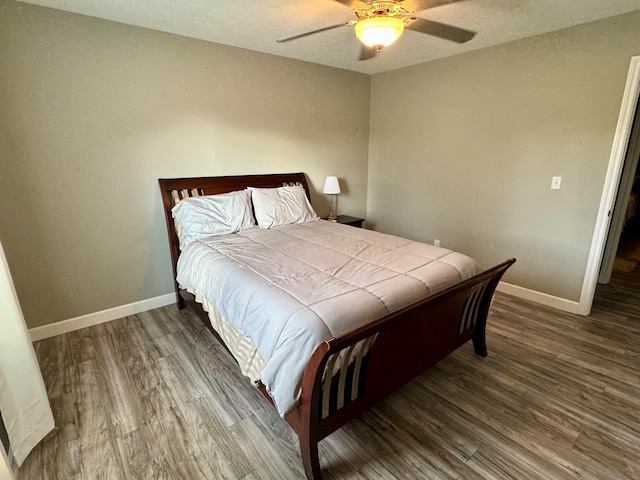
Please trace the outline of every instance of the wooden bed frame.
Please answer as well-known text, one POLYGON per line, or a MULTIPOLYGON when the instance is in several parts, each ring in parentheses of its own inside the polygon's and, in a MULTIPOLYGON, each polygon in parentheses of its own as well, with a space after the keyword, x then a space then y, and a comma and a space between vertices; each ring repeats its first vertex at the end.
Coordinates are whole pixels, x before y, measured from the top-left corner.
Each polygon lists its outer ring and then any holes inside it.
MULTIPOLYGON (((331 339, 318 346, 304 372, 300 404, 286 415, 285 419, 299 436, 301 454, 307 479, 321 480, 321 472, 318 455, 318 442, 420 374, 466 342, 472 340, 475 351, 479 356, 486 356, 485 329, 488 312, 495 289, 505 271, 514 263, 515 259, 509 260, 401 310, 347 333, 331 339), (342 351, 356 360, 333 376, 324 373, 334 371, 334 363, 342 351)), ((284 174, 166 179, 159 179, 169 239, 175 281, 179 253, 178 242, 171 210, 177 197, 220 194, 249 187, 278 187, 290 184, 302 184, 309 198, 309 190, 304 173, 284 174)), ((208 316, 190 293, 179 288, 176 281, 175 288, 178 308, 184 309, 188 303, 224 346, 224 342, 211 326, 208 316)), ((260 385, 262 393, 273 403, 264 386, 260 385)))

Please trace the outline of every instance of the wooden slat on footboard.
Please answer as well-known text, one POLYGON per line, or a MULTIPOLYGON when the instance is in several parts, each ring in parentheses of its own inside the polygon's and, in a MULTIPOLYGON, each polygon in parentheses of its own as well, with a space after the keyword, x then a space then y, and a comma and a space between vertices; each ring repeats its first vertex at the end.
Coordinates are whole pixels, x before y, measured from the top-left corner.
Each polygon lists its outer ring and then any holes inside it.
POLYGON ((321 407, 318 420, 324 419, 359 398, 364 393, 366 376, 368 369, 368 352, 375 337, 371 336, 352 345, 330 356, 326 365, 322 384, 321 407))

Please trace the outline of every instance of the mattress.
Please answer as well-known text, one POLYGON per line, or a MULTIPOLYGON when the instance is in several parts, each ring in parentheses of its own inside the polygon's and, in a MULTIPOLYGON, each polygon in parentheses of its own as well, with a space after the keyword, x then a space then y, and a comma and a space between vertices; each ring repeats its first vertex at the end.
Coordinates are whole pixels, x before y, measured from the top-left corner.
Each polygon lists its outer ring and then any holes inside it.
POLYGON ((321 220, 297 225, 287 225, 269 229, 254 228, 233 234, 207 238, 188 244, 179 257, 177 280, 180 286, 192 292, 229 323, 238 334, 247 338, 257 349, 261 363, 260 379, 273 399, 279 413, 283 416, 296 405, 299 399, 303 372, 318 344, 373 321, 480 272, 480 267, 476 261, 460 253, 394 236, 321 220))

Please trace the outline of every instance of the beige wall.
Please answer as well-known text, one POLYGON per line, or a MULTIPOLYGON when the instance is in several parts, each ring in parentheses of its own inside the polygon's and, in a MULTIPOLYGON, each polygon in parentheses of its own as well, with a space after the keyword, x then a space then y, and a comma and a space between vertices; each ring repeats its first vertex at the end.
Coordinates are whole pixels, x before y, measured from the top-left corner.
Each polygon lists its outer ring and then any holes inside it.
POLYGON ((444 246, 467 252, 488 266, 512 255, 519 259, 505 281, 575 301, 579 296, 630 57, 639 53, 640 12, 380 75, 367 76, 4 0, 0 4, 0 234, 30 328, 169 293, 172 288, 169 254, 156 179, 161 177, 305 171, 312 183, 314 205, 322 215, 329 209, 320 192, 326 174, 339 174, 345 193, 340 196, 340 212, 367 216, 369 223, 379 230, 429 242, 438 237, 444 246), (549 190, 552 175, 563 176, 561 191, 549 190))
POLYGON ((370 80, 367 76, 5 0, 0 1, 0 233, 28 325, 34 327, 172 292, 169 254, 157 178, 166 177, 305 171, 313 185, 313 201, 320 214, 328 214, 328 205, 320 192, 326 175, 340 175, 346 193, 340 196, 340 210, 359 216, 366 212, 366 195, 370 80))
POLYGON ((367 218, 377 229, 429 242, 438 237, 444 246, 466 252, 487 266, 512 256, 519 260, 504 281, 573 301, 579 299, 622 96, 631 57, 639 54, 640 11, 601 21, 376 76, 372 79, 368 203, 367 218), (560 191, 550 190, 551 176, 563 176, 560 191))

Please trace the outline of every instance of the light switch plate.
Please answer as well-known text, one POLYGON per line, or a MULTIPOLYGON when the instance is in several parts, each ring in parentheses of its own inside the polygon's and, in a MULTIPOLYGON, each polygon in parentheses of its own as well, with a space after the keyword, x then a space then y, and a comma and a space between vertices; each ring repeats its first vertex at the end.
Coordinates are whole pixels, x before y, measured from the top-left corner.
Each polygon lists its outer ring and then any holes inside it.
POLYGON ((553 178, 552 176, 551 189, 560 189, 561 181, 562 177, 558 176, 554 176, 553 178))

